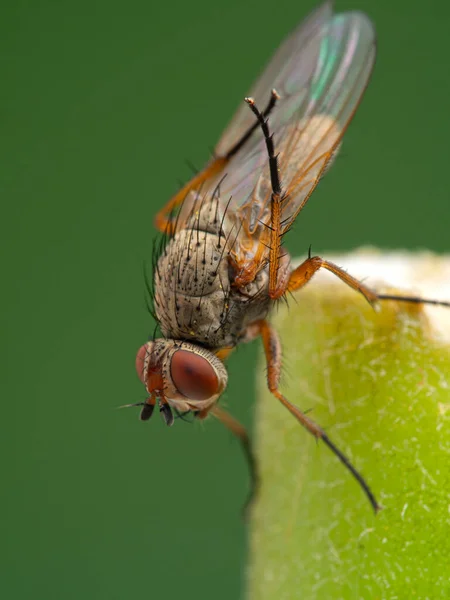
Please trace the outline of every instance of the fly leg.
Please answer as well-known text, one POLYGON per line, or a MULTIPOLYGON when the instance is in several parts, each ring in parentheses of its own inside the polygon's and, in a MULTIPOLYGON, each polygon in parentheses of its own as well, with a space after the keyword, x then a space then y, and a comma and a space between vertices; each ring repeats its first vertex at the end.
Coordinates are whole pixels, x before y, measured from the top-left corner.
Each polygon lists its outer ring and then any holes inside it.
MULTIPOLYGON (((248 129, 234 145, 226 154, 226 157, 229 159, 233 157, 245 144, 248 140, 252 136, 254 132, 260 125, 258 120, 253 124, 248 129)), ((267 118, 272 111, 280 97, 274 88, 272 89, 270 99, 263 113, 263 117, 267 118)))
POLYGON ((209 411, 230 431, 239 439, 249 469, 250 479, 250 489, 245 503, 243 507, 243 515, 247 516, 257 495, 259 487, 259 477, 256 459, 253 452, 252 447, 246 428, 236 419, 226 411, 217 405, 209 411))
POLYGON ((264 135, 268 154, 272 190, 271 201, 271 214, 269 238, 269 288, 268 292, 271 299, 275 300, 284 295, 286 291, 293 291, 305 285, 317 270, 322 267, 331 271, 352 287, 363 294, 366 299, 372 304, 379 298, 377 294, 359 282, 337 266, 318 257, 310 257, 299 267, 289 274, 289 256, 282 253, 281 241, 283 230, 282 219, 283 203, 286 197, 282 190, 279 174, 277 155, 275 154, 273 137, 269 132, 268 121, 256 106, 252 98, 245 99, 256 117, 264 135))
POLYGON ((310 257, 292 271, 289 277, 286 290, 291 292, 296 291, 304 286, 321 267, 331 272, 356 291, 362 294, 367 301, 372 305, 379 301, 386 300, 391 300, 419 304, 426 304, 450 307, 450 302, 430 299, 426 299, 412 296, 402 296, 390 294, 380 294, 366 286, 333 263, 325 260, 318 256, 310 257))
POLYGON ((173 214, 181 205, 190 192, 198 190, 202 185, 205 182, 220 173, 228 161, 227 157, 218 157, 211 162, 201 171, 196 175, 178 191, 156 215, 155 220, 155 225, 158 230, 169 235, 173 235, 176 221, 176 215, 174 218, 173 214))
MULTIPOLYGON (((208 165, 181 188, 157 214, 155 218, 155 225, 158 230, 169 235, 174 234, 174 227, 176 220, 172 215, 180 206, 189 193, 197 190, 208 180, 219 174, 234 155, 240 151, 251 137, 258 126, 258 121, 250 126, 247 130, 224 156, 215 157, 208 165)), ((272 90, 270 99, 263 114, 267 117, 273 110, 279 97, 276 91, 272 90)))
POLYGON ((285 279, 285 269, 280 268, 283 266, 281 254, 281 239, 282 227, 281 220, 284 197, 279 176, 278 158, 275 153, 273 137, 270 133, 267 118, 260 112, 252 98, 246 98, 246 101, 255 115, 264 135, 269 159, 269 166, 272 190, 271 201, 271 217, 269 237, 269 295, 273 300, 284 294, 286 284, 285 279))
POLYGON ((264 319, 253 324, 249 328, 249 337, 252 337, 258 332, 262 339, 267 363, 267 379, 269 390, 297 420, 303 426, 317 439, 321 439, 339 459, 350 472, 359 484, 372 506, 375 512, 378 512, 381 508, 374 495, 364 478, 355 468, 350 461, 334 444, 320 426, 310 419, 298 408, 287 400, 278 389, 281 369, 281 346, 279 338, 276 332, 270 324, 264 319))
POLYGON ((306 284, 321 267, 331 272, 356 291, 360 292, 368 302, 372 305, 380 298, 378 294, 363 284, 333 263, 325 260, 318 256, 313 257, 309 256, 306 260, 291 272, 286 290, 292 292, 298 290, 306 284))

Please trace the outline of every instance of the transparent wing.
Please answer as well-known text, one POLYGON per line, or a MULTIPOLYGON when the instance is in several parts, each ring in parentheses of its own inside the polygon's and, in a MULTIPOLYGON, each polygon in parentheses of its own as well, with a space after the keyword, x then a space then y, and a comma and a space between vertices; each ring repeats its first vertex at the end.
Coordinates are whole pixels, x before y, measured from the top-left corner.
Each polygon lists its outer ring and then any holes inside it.
MULTIPOLYGON (((269 102, 272 88, 275 88, 283 98, 285 106, 288 98, 294 96, 299 100, 298 95, 306 93, 312 77, 316 69, 319 54, 323 27, 332 19, 332 2, 325 2, 308 16, 287 38, 277 50, 258 79, 252 87, 249 96, 253 97, 261 108, 269 102)), ((220 156, 226 155, 242 136, 255 122, 254 116, 245 103, 241 102, 240 106, 215 147, 215 155, 220 156)), ((245 154, 251 153, 258 141, 258 136, 253 135, 245 145, 245 154)))
MULTIPOLYGON (((332 2, 326 2, 307 17, 281 45, 250 92, 261 105, 267 105, 270 99, 272 88, 276 87, 285 96, 284 106, 287 111, 288 98, 292 97, 299 106, 299 95, 307 93, 311 78, 315 71, 319 55, 322 29, 332 19, 332 2)), ((229 152, 236 148, 255 123, 255 118, 243 101, 215 148, 215 158, 200 172, 171 198, 164 208, 156 215, 155 224, 160 231, 173 232, 171 216, 181 205, 192 191, 202 194, 214 193, 215 186, 223 175, 230 160, 229 152)), ((235 153, 237 165, 243 156, 249 156, 260 144, 260 137, 252 133, 235 153)), ((185 224, 179 216, 176 223, 180 228, 185 224)), ((263 166, 263 155, 256 163, 263 166)), ((189 214, 185 209, 184 214, 189 214)))
MULTIPOLYGON (((326 4, 314 13, 297 32, 306 45, 294 43, 295 31, 275 56, 284 64, 270 63, 269 72, 279 72, 273 83, 281 97, 269 119, 269 125, 274 138, 275 148, 279 155, 279 167, 285 198, 282 209, 282 232, 287 230, 307 200, 325 170, 329 166, 367 85, 375 59, 375 33, 372 23, 363 13, 354 12, 329 16, 330 5, 326 4), (311 36, 306 35, 308 22, 311 28, 311 36), (285 46, 293 53, 286 57, 285 46)), ((239 229, 240 234, 234 242, 233 251, 238 264, 256 259, 262 262, 265 254, 258 241, 264 243, 270 218, 271 188, 267 152, 261 132, 256 131, 252 145, 245 146, 227 165, 225 178, 220 189, 223 205, 227 207, 224 223, 225 230, 239 229)), ((269 90, 269 81, 265 73, 260 81, 266 83, 269 90)), ((230 136, 234 135, 234 124, 230 136)), ((255 98, 258 104, 264 102, 255 98)), ((259 90, 259 81, 255 89, 259 90)))

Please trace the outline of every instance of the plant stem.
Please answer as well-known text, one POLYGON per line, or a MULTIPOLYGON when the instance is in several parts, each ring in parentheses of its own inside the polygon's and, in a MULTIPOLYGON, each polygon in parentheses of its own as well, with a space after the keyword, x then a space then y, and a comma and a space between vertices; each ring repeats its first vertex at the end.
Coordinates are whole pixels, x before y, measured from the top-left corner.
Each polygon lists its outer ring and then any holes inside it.
MULTIPOLYGON (((429 318, 422 306, 386 301, 377 313, 362 298, 339 282, 317 278, 301 292, 288 309, 280 309, 273 321, 281 336, 284 352, 284 376, 281 387, 287 398, 315 419, 364 476, 383 508, 376 516, 355 480, 325 445, 304 431, 268 391, 260 372, 255 438, 256 453, 260 461, 262 490, 251 520, 250 561, 247 596, 252 600, 301 598, 307 600, 360 599, 423 599, 450 598, 450 359, 448 308, 434 308, 429 318), (449 337, 439 340, 435 328, 449 337)), ((423 286, 429 298, 433 288, 438 296, 441 274, 450 264, 429 256, 424 258, 403 257, 412 273, 423 267, 423 260, 434 261, 431 276, 436 283, 423 286)), ((370 274, 369 261, 381 262, 389 276, 389 255, 368 258, 366 274, 370 274)), ((338 263, 346 266, 352 259, 341 258, 338 263)))

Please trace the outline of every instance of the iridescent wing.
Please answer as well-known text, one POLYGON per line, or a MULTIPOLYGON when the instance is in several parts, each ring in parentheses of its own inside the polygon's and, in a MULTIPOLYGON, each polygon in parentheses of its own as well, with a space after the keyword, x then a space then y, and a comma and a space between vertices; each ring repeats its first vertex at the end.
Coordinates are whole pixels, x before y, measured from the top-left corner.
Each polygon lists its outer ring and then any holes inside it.
MULTIPOLYGON (((332 18, 332 2, 325 2, 304 19, 298 26, 283 42, 278 48, 251 89, 248 95, 254 98, 261 108, 267 104, 270 98, 271 90, 275 88, 285 101, 289 96, 307 93, 311 78, 316 70, 319 55, 323 29, 332 18)), ((215 148, 215 156, 226 156, 241 137, 255 122, 254 116, 245 103, 242 102, 223 133, 215 148)), ((260 140, 260 136, 253 135, 243 149, 245 154, 251 153, 260 140)))
MULTIPOLYGON (((277 88, 280 93, 284 94, 283 109, 289 110, 287 99, 293 95, 296 99, 296 105, 300 106, 299 90, 306 95, 318 63, 323 29, 332 18, 332 2, 326 2, 310 14, 291 34, 278 49, 249 93, 261 104, 267 104, 270 98, 272 88, 277 88)), ((173 228, 169 225, 170 216, 182 203, 186 204, 186 199, 192 201, 192 192, 199 189, 202 194, 212 193, 216 183, 223 175, 230 161, 229 156, 231 150, 255 123, 255 118, 243 100, 215 148, 215 158, 177 193, 156 216, 156 226, 163 231, 173 232, 173 228)), ((233 169, 238 168, 241 161, 261 147, 259 131, 255 131, 234 156, 233 169)), ((265 155, 259 154, 259 161, 255 159, 255 167, 265 165, 265 155)), ((178 228, 184 225, 183 219, 179 217, 177 221, 178 228)), ((183 214, 190 214, 184 206, 183 214)), ((283 122, 288 121, 287 112, 283 122)))
MULTIPOLYGON (((282 233, 287 231, 304 205, 328 166, 329 166, 367 85, 375 59, 375 33, 372 23, 364 14, 355 12, 326 17, 331 9, 327 3, 307 20, 306 25, 310 24, 312 34, 308 35, 304 25, 285 42, 270 64, 267 73, 279 73, 271 80, 265 73, 255 87, 254 97, 257 104, 264 105, 269 97, 271 87, 275 87, 281 98, 269 118, 269 123, 279 157, 279 169, 285 197, 282 208, 282 233), (302 38, 302 44, 296 44, 296 34, 302 38)), ((223 226, 232 244, 230 250, 238 267, 242 268, 253 263, 253 271, 267 260, 266 244, 270 222, 271 190, 267 151, 261 132, 257 132, 251 144, 247 145, 226 165, 226 175, 220 187, 223 210, 227 207, 223 226)), ((226 131, 218 146, 235 138, 235 121, 242 119, 238 114, 232 123, 230 132, 226 131)))

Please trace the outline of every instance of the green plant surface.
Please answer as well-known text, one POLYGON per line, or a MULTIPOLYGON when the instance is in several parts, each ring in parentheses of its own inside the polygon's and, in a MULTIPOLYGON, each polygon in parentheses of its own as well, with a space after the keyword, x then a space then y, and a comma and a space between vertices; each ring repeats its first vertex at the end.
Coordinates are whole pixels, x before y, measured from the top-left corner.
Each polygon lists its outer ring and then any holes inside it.
POLYGON ((450 598, 450 347, 445 339, 437 337, 433 329, 448 308, 435 308, 433 327, 422 307, 386 301, 376 313, 363 298, 342 284, 324 280, 307 286, 286 309, 280 309, 273 321, 280 334, 284 351, 284 374, 281 386, 287 398, 318 423, 365 477, 383 509, 376 515, 353 477, 323 443, 315 441, 268 392, 264 379, 260 378, 255 434, 256 452, 261 464, 262 490, 252 515, 247 596, 252 600, 301 598, 306 600, 361 599, 431 599, 450 598))

